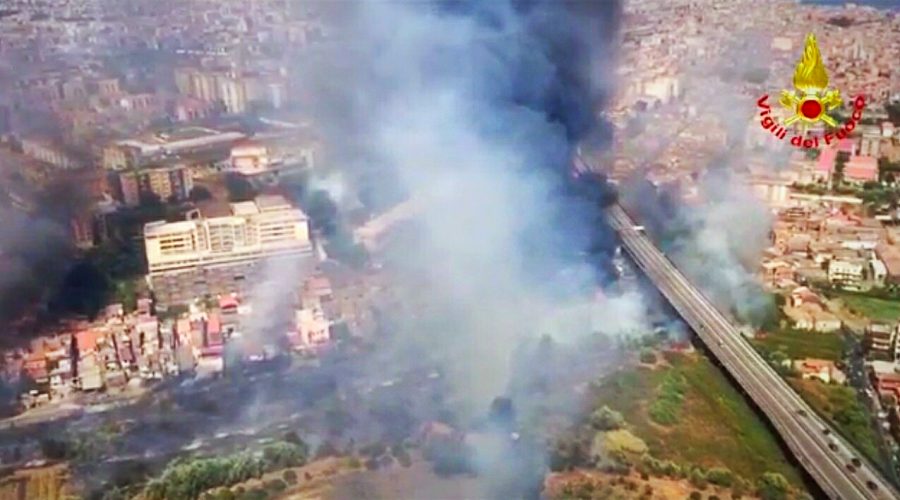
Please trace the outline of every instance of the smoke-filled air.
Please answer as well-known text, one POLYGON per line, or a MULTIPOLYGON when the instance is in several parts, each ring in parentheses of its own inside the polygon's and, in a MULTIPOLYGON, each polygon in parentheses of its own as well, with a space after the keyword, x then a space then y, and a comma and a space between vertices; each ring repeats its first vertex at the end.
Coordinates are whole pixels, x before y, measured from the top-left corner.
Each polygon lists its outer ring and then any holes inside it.
POLYGON ((502 1, 498 2, 361 2, 344 15, 335 37, 345 41, 300 70, 317 80, 312 89, 317 121, 328 127, 332 160, 351 163, 366 188, 387 191, 401 186, 415 204, 417 229, 407 242, 390 247, 385 258, 421 282, 409 299, 422 304, 431 324, 408 325, 395 341, 415 342, 452 357, 452 371, 460 393, 481 409, 506 390, 512 349, 524 339, 549 334, 560 339, 590 333, 589 316, 593 311, 595 328, 627 330, 637 325, 623 325, 618 311, 611 307, 585 312, 584 329, 554 330, 553 316, 576 300, 589 307, 593 289, 604 279, 603 244, 609 251, 613 238, 600 219, 600 199, 576 196, 571 183, 572 154, 581 141, 594 148, 602 148, 610 131, 596 118, 611 90, 619 7, 615 2, 502 1), (392 175, 367 176, 368 171, 386 171, 392 175))
MULTIPOLYGON (((120 500, 387 499, 740 498, 868 497, 857 493, 889 489, 868 462, 891 455, 883 423, 863 403, 880 381, 863 376, 872 337, 895 329, 871 326, 896 320, 897 242, 900 107, 882 85, 891 76, 873 62, 897 59, 865 42, 866 30, 896 37, 898 20, 867 7, 823 7, 804 2, 618 0, 2 0, 0 4, 0 466, 0 498, 120 500), (825 94, 795 91, 791 78, 809 32, 789 19, 811 24, 830 80, 825 94), (850 126, 846 137, 787 138, 786 114, 811 106, 850 126), (865 94, 866 109, 853 109, 856 94, 865 94), (844 106, 825 103, 839 90, 844 106)), ((832 130, 803 114, 806 135, 832 130)), ((896 366, 870 364, 893 378, 896 366)))

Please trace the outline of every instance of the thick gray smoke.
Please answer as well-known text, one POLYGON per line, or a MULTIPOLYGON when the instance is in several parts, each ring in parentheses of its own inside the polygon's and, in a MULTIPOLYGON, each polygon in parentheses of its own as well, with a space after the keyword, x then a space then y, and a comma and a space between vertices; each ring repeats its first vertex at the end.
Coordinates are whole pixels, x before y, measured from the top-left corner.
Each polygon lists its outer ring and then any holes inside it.
POLYGON ((0 294, 0 326, 6 321, 15 319, 27 309, 36 305, 57 287, 70 262, 67 245, 67 236, 61 227, 45 218, 35 218, 15 210, 0 207, 0 294))
MULTIPOLYGON (((675 183, 654 188, 643 179, 646 173, 641 167, 621 191, 624 202, 639 214, 669 257, 699 285, 704 288, 721 309, 732 312, 740 320, 753 322, 765 315, 772 301, 762 290, 755 275, 756 268, 768 240, 767 235, 771 225, 771 215, 746 182, 749 158, 754 157, 772 173, 787 161, 790 151, 784 148, 768 148, 750 153, 745 146, 746 137, 757 131, 747 129, 755 126, 754 99, 745 94, 757 92, 761 95, 768 91, 759 76, 748 70, 744 73, 734 68, 734 60, 770 60, 769 38, 755 33, 736 33, 733 46, 726 47, 718 61, 690 67, 683 75, 684 101, 695 107, 704 119, 700 122, 708 126, 713 116, 717 125, 708 129, 709 137, 715 137, 717 132, 725 132, 725 142, 711 145, 718 148, 712 160, 699 165, 685 165, 681 168, 695 167, 694 186, 697 195, 695 203, 684 203, 680 187, 675 183), (748 87, 743 94, 734 90, 740 86, 748 87)), ((647 157, 646 163, 660 159, 647 157)))
MULTIPOLYGON (((306 74, 322 76, 322 86, 312 86, 311 95, 319 97, 318 121, 329 129, 331 141, 347 145, 341 161, 356 166, 360 177, 374 170, 392 171, 404 189, 421 202, 419 237, 392 251, 401 265, 429 283, 431 288, 417 290, 432 316, 444 319, 430 330, 408 332, 413 339, 449 356, 456 388, 477 407, 486 408, 491 398, 503 393, 508 381, 510 354, 521 339, 546 333, 572 336, 591 332, 590 315, 585 315, 583 331, 541 332, 537 325, 548 325, 559 306, 588 295, 600 276, 595 265, 582 257, 609 237, 600 226, 597 200, 574 197, 568 176, 571 153, 580 141, 602 146, 606 135, 594 116, 608 93, 619 5, 609 1, 373 2, 361 2, 342 19, 336 48, 322 57, 306 74)), ((607 309, 601 313, 618 326, 617 310, 607 309)), ((375 189, 393 189, 389 181, 374 181, 375 189)))

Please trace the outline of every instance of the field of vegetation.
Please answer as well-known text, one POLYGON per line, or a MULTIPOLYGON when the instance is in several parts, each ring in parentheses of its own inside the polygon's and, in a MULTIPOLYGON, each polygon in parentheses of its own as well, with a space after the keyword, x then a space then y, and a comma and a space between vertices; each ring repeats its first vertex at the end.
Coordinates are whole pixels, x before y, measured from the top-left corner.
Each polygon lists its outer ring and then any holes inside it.
POLYGON ((840 333, 836 332, 825 333, 793 330, 789 329, 782 329, 768 334, 763 338, 756 338, 753 342, 757 347, 770 352, 782 352, 790 359, 815 358, 837 361, 843 357, 845 343, 840 333))
POLYGON ((851 311, 859 315, 878 321, 894 322, 900 319, 900 299, 885 296, 883 297, 873 293, 854 292, 841 290, 829 290, 828 295, 840 298, 851 311))
POLYGON ((748 480, 756 481, 769 472, 780 474, 796 487, 801 485, 800 475, 787 460, 771 432, 716 367, 703 357, 695 355, 668 354, 664 365, 655 369, 637 368, 617 373, 595 387, 596 407, 606 406, 621 413, 633 433, 646 442, 651 457, 681 464, 694 464, 709 469, 724 468, 748 480))
POLYGON ((813 380, 804 380, 793 378, 788 381, 815 410, 829 421, 863 453, 873 461, 877 463, 881 461, 875 439, 874 431, 869 423, 869 416, 867 412, 859 402, 855 392, 851 387, 826 384, 813 380))

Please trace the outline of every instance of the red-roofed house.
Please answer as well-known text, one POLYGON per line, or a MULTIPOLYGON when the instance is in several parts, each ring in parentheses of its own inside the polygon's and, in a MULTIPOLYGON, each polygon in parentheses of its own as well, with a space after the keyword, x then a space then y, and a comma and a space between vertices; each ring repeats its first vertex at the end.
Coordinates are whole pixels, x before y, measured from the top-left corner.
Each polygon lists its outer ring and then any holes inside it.
POLYGON ((816 171, 825 177, 829 177, 835 165, 838 149, 830 147, 822 149, 816 166, 816 171))
POLYGON ((836 367, 834 362, 829 360, 817 359, 808 358, 794 361, 794 369, 798 371, 803 379, 818 379, 826 383, 834 382, 842 385, 846 380, 846 376, 836 367))
POLYGON ((822 300, 818 295, 807 287, 801 285, 790 292, 789 303, 791 307, 798 307, 804 304, 810 304, 822 305, 822 300))
POLYGON ((30 352, 25 358, 23 367, 23 371, 33 380, 38 383, 44 383, 48 381, 48 370, 47 361, 44 352, 40 351, 41 352, 30 352))
POLYGON ((98 341, 103 334, 98 330, 90 329, 77 332, 76 335, 76 343, 80 355, 82 356, 88 352, 92 352, 96 350, 98 341))
POLYGON ((839 140, 836 148, 839 152, 843 152, 848 154, 852 156, 856 154, 857 152, 856 144, 855 140, 848 138, 843 139, 839 140))
POLYGON ((892 396, 896 399, 900 399, 900 374, 896 373, 874 373, 875 385, 879 393, 883 396, 892 396))
POLYGON ((875 181, 878 179, 878 163, 876 158, 871 156, 852 156, 845 165, 843 177, 847 180, 860 182, 875 181))
POLYGON ((227 296, 219 298, 219 307, 225 312, 235 312, 240 304, 239 300, 233 296, 227 296))
POLYGON ((221 328, 221 320, 218 314, 210 314, 206 324, 205 346, 217 346, 223 344, 223 340, 221 328))

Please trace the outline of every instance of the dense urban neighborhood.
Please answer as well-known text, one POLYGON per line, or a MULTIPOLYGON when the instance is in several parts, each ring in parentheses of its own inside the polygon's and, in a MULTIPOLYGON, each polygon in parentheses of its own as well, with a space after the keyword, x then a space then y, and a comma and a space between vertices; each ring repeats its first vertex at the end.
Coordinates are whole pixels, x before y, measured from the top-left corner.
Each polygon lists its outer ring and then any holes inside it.
POLYGON ((831 497, 773 415, 729 369, 717 345, 702 334, 627 244, 623 231, 649 242, 716 310, 804 405, 794 418, 821 418, 822 447, 853 455, 839 467, 870 498, 888 498, 900 482, 900 115, 900 16, 890 6, 789 0, 635 0, 620 2, 318 2, 299 0, 9 0, 0 10, 0 499, 527 498, 785 499, 831 497), (841 104, 828 112, 852 130, 836 139, 821 123, 797 132, 821 139, 800 147, 759 126, 761 101, 780 124, 794 112, 777 105, 809 48, 810 33, 841 104), (624 229, 608 222, 612 205, 636 220, 624 229))

